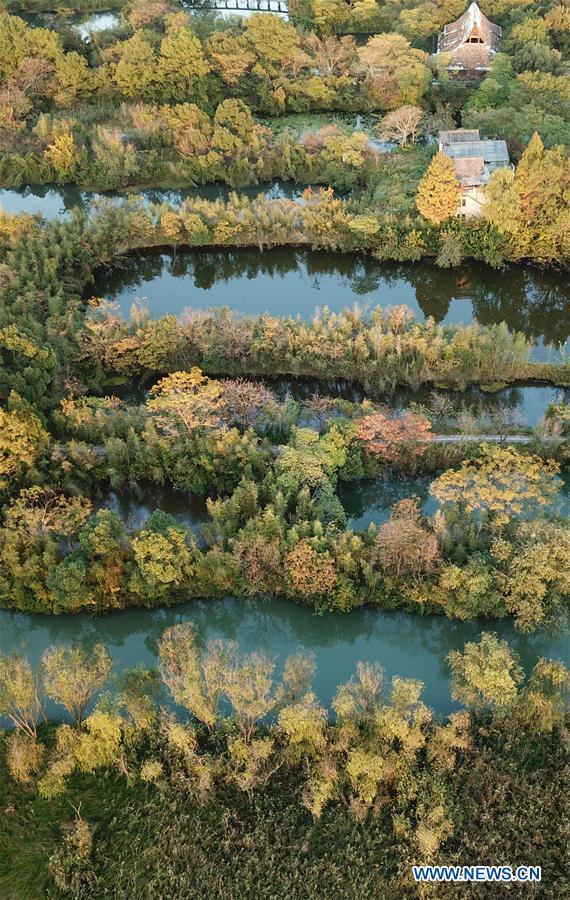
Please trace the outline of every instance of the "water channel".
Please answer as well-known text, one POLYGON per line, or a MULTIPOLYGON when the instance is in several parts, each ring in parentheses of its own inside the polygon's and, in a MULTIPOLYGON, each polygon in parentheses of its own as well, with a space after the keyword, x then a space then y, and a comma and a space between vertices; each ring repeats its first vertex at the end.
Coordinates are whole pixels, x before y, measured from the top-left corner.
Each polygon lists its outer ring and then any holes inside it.
POLYGON ((261 253, 255 249, 196 250, 182 248, 175 252, 153 251, 131 254, 116 266, 98 273, 94 284, 89 286, 89 295, 103 297, 115 303, 123 316, 129 316, 134 303, 141 303, 156 317, 168 314, 181 315, 184 310, 226 307, 243 314, 269 313, 276 316, 299 316, 308 320, 325 307, 334 313, 357 305, 365 311, 377 305, 384 307, 406 305, 420 321, 430 317, 446 325, 465 325, 476 319, 483 325, 506 322, 509 327, 536 338, 535 359, 559 361, 560 353, 546 345, 553 343, 557 349, 570 336, 570 284, 556 272, 520 266, 497 271, 478 263, 465 264, 456 269, 441 269, 427 263, 413 264, 379 263, 366 256, 284 248, 273 249, 261 253))
MULTIPOLYGON (((74 616, 31 615, 0 610, 0 654, 13 652, 24 653, 36 664, 47 646, 55 642, 91 644, 102 641, 109 646, 116 674, 136 664, 156 665, 156 642, 163 629, 178 622, 194 621, 202 641, 218 637, 236 639, 244 652, 264 650, 280 665, 289 654, 303 650, 314 652, 317 664, 316 691, 323 702, 329 704, 338 683, 350 677, 358 660, 377 661, 385 668, 387 679, 397 674, 423 680, 427 702, 443 714, 452 709, 445 656, 451 649, 460 649, 467 640, 475 640, 483 629, 497 631, 519 653, 527 671, 542 655, 570 661, 570 635, 556 636, 541 633, 529 636, 519 635, 508 621, 457 622, 438 617, 381 612, 373 609, 355 610, 347 614, 313 615, 310 609, 284 600, 250 601, 231 598, 221 601, 193 601, 175 608, 151 610, 132 609, 97 618, 82 614, 74 616)), ((392 479, 344 483, 339 486, 339 496, 347 513, 349 526, 357 530, 385 521, 393 504, 404 497, 419 496, 425 514, 435 512, 435 502, 428 496, 429 482, 392 479)), ((201 543, 200 528, 208 520, 205 501, 163 488, 143 487, 137 499, 109 490, 96 505, 116 510, 130 528, 140 528, 149 514, 158 507, 172 514, 177 522, 191 529, 201 543)), ((570 512, 570 482, 566 478, 561 493, 565 515, 570 512)), ((46 712, 60 715, 51 705, 46 712)))
MULTIPOLYGON (((0 611, 0 653, 20 652, 25 654, 36 665, 46 647, 54 643, 81 643, 87 646, 103 641, 113 658, 115 674, 140 663, 150 668, 156 664, 156 642, 166 627, 190 620, 195 624, 202 642, 214 638, 237 639, 243 652, 265 651, 281 666, 286 657, 302 650, 314 652, 318 671, 313 687, 323 703, 329 704, 338 684, 351 676, 358 661, 376 661, 384 667, 387 680, 396 675, 421 679, 425 685, 425 700, 443 715, 454 708, 449 692, 449 676, 445 656, 453 649, 461 649, 468 640, 476 640, 482 630, 492 630, 509 641, 528 671, 540 657, 570 660, 570 640, 568 636, 558 638, 541 634, 521 637, 508 622, 457 622, 438 617, 413 616, 405 613, 386 613, 371 609, 354 610, 348 614, 314 615, 310 609, 285 600, 251 601, 230 598, 220 601, 193 601, 175 608, 151 610, 131 609, 95 619, 85 615, 53 617, 0 611)), ((47 715, 62 712, 49 705, 47 715)))
MULTIPOLYGON (((379 304, 385 307, 406 304, 421 321, 429 316, 444 324, 466 324, 475 318, 484 325, 504 321, 512 328, 536 338, 534 359, 561 361, 560 347, 567 351, 570 332, 570 283, 558 272, 525 266, 509 267, 499 271, 474 262, 449 271, 430 264, 380 264, 365 256, 281 248, 261 253, 256 249, 149 251, 131 255, 114 268, 100 272, 88 294, 102 296, 117 304, 122 314, 128 317, 134 302, 144 303, 153 315, 180 314, 186 309, 227 307, 244 314, 298 315, 308 319, 325 306, 335 312, 358 305, 365 310, 379 304)), ((47 217, 61 216, 78 207, 84 208, 105 195, 68 186, 0 191, 0 209, 13 213, 39 213, 47 217)), ((151 189, 136 193, 148 204, 168 203, 177 206, 188 197, 226 200, 232 189, 220 183, 190 189, 170 190, 151 189)), ((272 199, 300 199, 304 186, 276 181, 243 189, 237 192, 250 197, 263 193, 272 199)))
MULTIPOLYGON (((12 214, 38 214, 49 219, 64 216, 75 209, 87 210, 91 204, 104 199, 114 199, 121 202, 128 194, 113 192, 84 191, 73 185, 57 186, 51 185, 17 188, 0 189, 0 211, 12 214)), ((275 181, 271 183, 264 183, 244 188, 232 188, 222 183, 215 183, 193 188, 169 189, 156 189, 150 188, 131 192, 132 196, 141 197, 147 205, 167 203, 176 207, 186 199, 199 197, 207 200, 228 199, 230 193, 236 193, 240 196, 255 197, 262 193, 270 199, 290 199, 299 200, 306 186, 288 182, 275 181)))

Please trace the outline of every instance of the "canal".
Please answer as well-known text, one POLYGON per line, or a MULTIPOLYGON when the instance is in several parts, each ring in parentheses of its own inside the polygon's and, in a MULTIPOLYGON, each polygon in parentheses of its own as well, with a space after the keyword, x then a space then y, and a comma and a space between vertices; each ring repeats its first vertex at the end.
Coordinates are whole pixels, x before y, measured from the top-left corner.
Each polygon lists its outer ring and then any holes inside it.
MULTIPOLYGON (((36 665, 47 647, 55 643, 79 643, 88 647, 100 642, 106 644, 112 657, 116 674, 136 665, 155 666, 157 661, 157 641, 165 628, 177 623, 191 621, 195 624, 201 644, 213 638, 235 639, 243 652, 265 651, 280 667, 287 656, 303 650, 314 653, 317 667, 314 689, 322 702, 329 705, 338 684, 351 676, 358 661, 374 661, 384 667, 387 681, 395 675, 419 679, 425 684, 425 700, 442 715, 454 708, 449 691, 449 675, 445 656, 453 649, 461 649, 467 641, 477 640, 482 630, 496 631, 519 655, 527 671, 542 657, 570 660, 570 638, 537 634, 522 637, 508 622, 458 622, 439 617, 383 612, 371 609, 354 610, 347 614, 328 613, 323 616, 315 616, 310 609, 284 600, 250 601, 230 598, 215 601, 194 601, 174 608, 150 610, 130 609, 94 619, 84 614, 73 616, 46 616, 0 611, 0 653, 23 653, 36 665)), ((47 707, 47 714, 55 714, 54 707, 47 707)))
POLYGON ((88 287, 88 296, 99 296, 116 304, 121 314, 128 317, 134 303, 144 305, 155 318, 168 314, 181 315, 185 310, 226 307, 239 314, 312 317, 325 308, 334 313, 358 305, 365 312, 377 305, 384 307, 406 305, 420 321, 429 318, 446 325, 464 325, 476 320, 485 325, 506 322, 509 327, 536 339, 535 359, 560 361, 559 347, 570 337, 570 284, 557 272, 521 266, 498 271, 477 263, 466 264, 456 269, 442 269, 428 263, 379 263, 367 256, 285 248, 278 248, 261 252, 256 249, 231 249, 201 250, 184 248, 169 252, 154 250, 131 254, 111 268, 99 271, 94 284, 88 287))

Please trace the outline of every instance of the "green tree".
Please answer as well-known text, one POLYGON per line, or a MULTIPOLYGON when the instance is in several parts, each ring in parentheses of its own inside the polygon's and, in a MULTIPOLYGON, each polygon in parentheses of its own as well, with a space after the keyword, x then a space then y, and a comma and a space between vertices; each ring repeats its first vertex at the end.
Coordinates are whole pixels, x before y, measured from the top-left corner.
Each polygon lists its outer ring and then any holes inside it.
POLYGON ((130 579, 130 589, 144 601, 151 604, 167 601, 174 602, 177 590, 187 583, 191 576, 195 553, 194 545, 189 544, 187 528, 176 526, 174 518, 158 509, 146 520, 145 527, 131 540, 135 566, 130 579))

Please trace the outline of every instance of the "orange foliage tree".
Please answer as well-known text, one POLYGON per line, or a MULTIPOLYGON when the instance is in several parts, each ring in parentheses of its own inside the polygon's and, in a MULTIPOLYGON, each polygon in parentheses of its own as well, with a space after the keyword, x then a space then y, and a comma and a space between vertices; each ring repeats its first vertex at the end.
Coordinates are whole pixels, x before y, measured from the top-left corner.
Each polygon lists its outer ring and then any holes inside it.
POLYGON ((406 459, 421 457, 427 448, 428 443, 433 439, 430 420, 417 414, 408 413, 400 417, 389 417, 379 412, 356 420, 356 436, 361 441, 366 452, 389 464, 403 463, 406 459))
POLYGON ((284 560, 286 581, 290 594, 304 597, 310 597, 329 592, 335 587, 337 580, 337 574, 334 562, 327 554, 320 554, 305 540, 296 544, 286 555, 284 560))

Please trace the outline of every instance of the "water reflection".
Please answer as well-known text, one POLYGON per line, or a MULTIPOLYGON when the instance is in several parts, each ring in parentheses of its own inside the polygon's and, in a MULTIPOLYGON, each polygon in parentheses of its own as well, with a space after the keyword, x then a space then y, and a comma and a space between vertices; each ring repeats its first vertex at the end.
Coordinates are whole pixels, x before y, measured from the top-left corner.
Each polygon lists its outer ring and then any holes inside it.
POLYGON ((348 517, 347 526, 356 531, 365 531, 371 523, 381 524, 389 518, 392 506, 404 499, 415 498, 419 500, 424 515, 433 515, 437 508, 437 503, 429 494, 430 481, 426 479, 394 479, 387 480, 376 479, 340 483, 337 492, 348 517))
POLYGON ((467 640, 475 640, 483 629, 497 631, 519 653, 527 671, 542 655, 568 660, 570 648, 568 636, 556 638, 540 633, 529 637, 516 634, 509 622, 457 622, 435 617, 420 617, 399 613, 384 613, 370 609, 353 611, 349 615, 333 614, 317 617, 308 608, 279 600, 252 602, 230 598, 222 601, 196 601, 172 609, 124 611, 94 620, 85 615, 52 617, 0 611, 0 653, 23 651, 36 664, 47 646, 55 642, 81 642, 88 646, 99 640, 107 644, 117 673, 135 664, 156 665, 156 643, 164 628, 190 619, 195 623, 202 642, 218 637, 237 639, 243 651, 264 650, 281 665, 287 656, 302 649, 314 652, 317 664, 316 691, 322 701, 329 705, 338 683, 349 678, 359 660, 377 661, 385 668, 387 680, 396 674, 423 680, 427 702, 443 714, 452 708, 445 657, 451 649, 460 649, 467 640))
POLYGON ((324 306, 337 312, 356 303, 365 310, 378 304, 385 307, 406 304, 420 321, 430 316, 445 324, 466 324, 476 318, 484 324, 506 322, 510 328, 538 338, 536 358, 544 359, 550 356, 545 343, 566 341, 570 332, 570 286, 558 273, 523 267, 512 267, 499 272, 475 263, 453 270, 440 269, 428 264, 380 264, 367 257, 283 248, 261 253, 254 249, 210 250, 179 250, 175 253, 153 251, 131 255, 115 268, 99 272, 92 292, 117 303, 123 315, 129 316, 133 302, 142 300, 155 317, 169 313, 180 314, 186 308, 228 307, 245 314, 298 315, 307 319, 324 306))
MULTIPOLYGON (((301 403, 314 395, 327 396, 344 399, 354 403, 360 403, 366 397, 399 412, 410 408, 411 404, 421 404, 431 411, 438 398, 444 398, 449 407, 449 418, 456 417, 466 410, 472 415, 477 417, 500 410, 508 410, 516 423, 533 427, 541 421, 550 405, 570 402, 570 390, 546 385, 531 384, 512 386, 493 392, 486 392, 476 385, 460 392, 434 390, 430 385, 415 389, 399 387, 391 393, 366 392, 361 385, 341 379, 319 379, 308 377, 274 376, 261 379, 282 400, 289 396, 301 403)), ((140 402, 140 385, 132 386, 134 402, 140 402)))
POLYGON ((0 210, 13 214, 39 214, 47 218, 54 218, 64 216, 74 209, 88 210, 91 204, 103 199, 116 199, 118 203, 130 195, 142 198, 144 205, 159 205, 164 203, 177 207, 185 200, 199 198, 212 201, 220 199, 226 201, 231 193, 253 198, 261 194, 272 200, 283 199, 301 200, 306 186, 287 182, 276 181, 268 183, 264 182, 245 188, 232 188, 225 184, 219 183, 209 184, 194 188, 134 190, 128 193, 84 191, 73 185, 57 186, 49 185, 29 187, 18 189, 0 189, 0 210))

